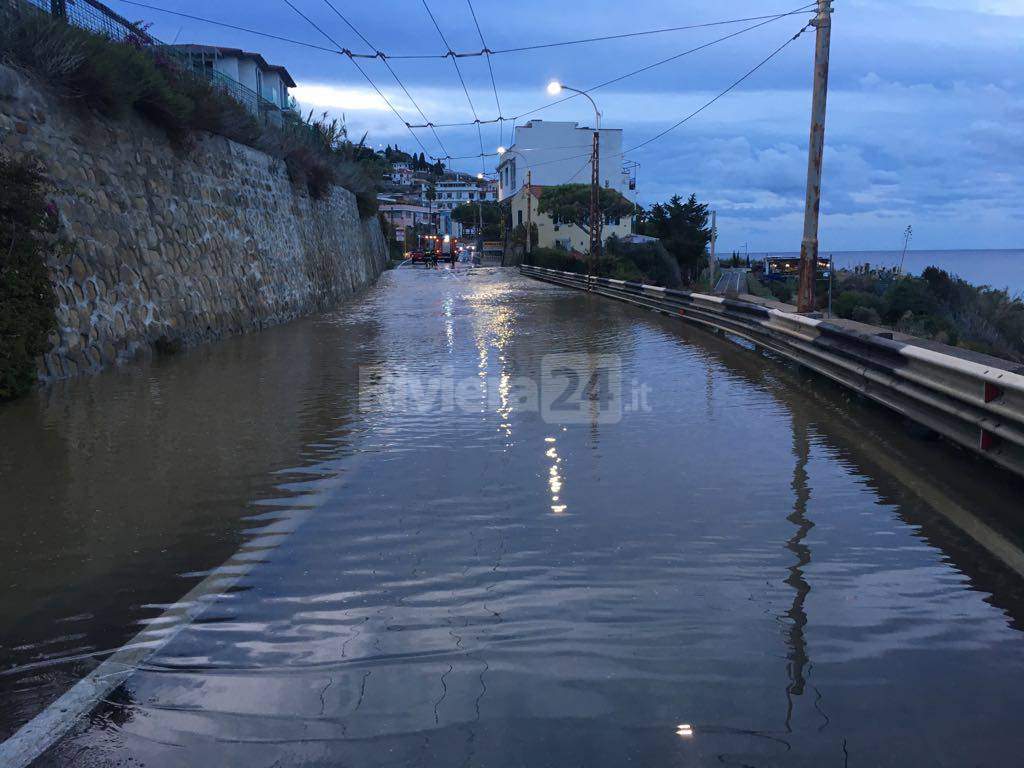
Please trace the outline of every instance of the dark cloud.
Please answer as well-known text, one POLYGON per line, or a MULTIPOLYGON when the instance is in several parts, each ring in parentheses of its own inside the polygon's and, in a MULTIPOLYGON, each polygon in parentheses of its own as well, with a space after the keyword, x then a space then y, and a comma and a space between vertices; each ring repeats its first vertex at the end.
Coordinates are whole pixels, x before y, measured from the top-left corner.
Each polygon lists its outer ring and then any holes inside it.
MULTIPOLYGON (((822 242, 835 249, 894 247, 905 224, 913 223, 918 247, 1018 247, 1024 244, 1024 66, 1024 17, 1014 0, 836 0, 823 194, 822 242)), ((650 202, 692 192, 716 206, 725 244, 749 242, 752 251, 798 248, 802 219, 813 37, 809 32, 742 86, 678 130, 637 152, 643 200, 650 202)), ((713 96, 796 31, 807 18, 794 15, 598 91, 606 125, 624 128, 627 148, 656 134, 713 96)), ((654 0, 633 3, 520 1, 514 12, 500 0, 473 0, 488 46, 497 48, 762 14, 797 7, 799 1, 738 0, 730 5, 654 0)), ((542 87, 553 76, 585 88, 739 29, 742 24, 499 56, 492 61, 506 115, 548 102, 542 87)), ((364 108, 373 96, 359 74, 346 58, 149 12, 112 0, 112 5, 129 17, 155 21, 154 32, 163 39, 245 46, 287 66, 301 85, 317 84, 342 94, 320 102, 346 117, 354 134, 369 131, 371 142, 413 144, 406 130, 391 112, 364 108)), ((337 4, 373 45, 389 52, 436 52, 443 47, 419 0, 396 0, 386 4, 337 4)), ((392 64, 430 118, 438 122, 472 117, 450 60, 405 61, 392 64)), ((283 3, 167 1, 167 7, 322 44, 328 42, 283 3)), ((464 0, 428 0, 451 45, 458 50, 481 47, 464 0)), ((497 114, 485 61, 463 58, 459 61, 480 116, 497 114)), ((361 50, 365 45, 319 0, 294 1, 342 45, 361 50)), ((480 151, 475 128, 442 130, 445 147, 457 156, 480 151)), ((366 69, 412 119, 415 115, 380 61, 369 61, 366 69)), ((539 117, 588 121, 586 104, 570 102, 539 117)), ((485 150, 508 138, 507 127, 485 126, 485 150)), ((432 135, 420 133, 429 151, 441 153, 432 135)), ((478 160, 460 165, 479 171, 478 160)))

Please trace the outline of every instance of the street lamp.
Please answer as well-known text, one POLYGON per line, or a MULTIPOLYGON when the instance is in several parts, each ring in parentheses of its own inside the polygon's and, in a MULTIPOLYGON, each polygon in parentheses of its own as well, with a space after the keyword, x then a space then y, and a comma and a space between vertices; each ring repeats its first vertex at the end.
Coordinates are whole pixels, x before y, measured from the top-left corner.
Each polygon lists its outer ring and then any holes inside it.
POLYGON ((553 79, 547 86, 547 92, 553 96, 557 96, 564 90, 585 96, 593 107, 595 114, 595 127, 593 133, 593 144, 591 161, 592 169, 590 219, 590 245, 591 267, 600 255, 602 244, 601 232, 603 223, 601 219, 600 208, 600 182, 599 159, 600 135, 601 113, 592 97, 586 91, 570 87, 553 79))
POLYGON ((482 261, 483 247, 483 233, 482 210, 482 204, 486 186, 484 183, 484 175, 482 172, 477 174, 477 178, 480 183, 478 191, 478 224, 476 242, 476 254, 482 261))

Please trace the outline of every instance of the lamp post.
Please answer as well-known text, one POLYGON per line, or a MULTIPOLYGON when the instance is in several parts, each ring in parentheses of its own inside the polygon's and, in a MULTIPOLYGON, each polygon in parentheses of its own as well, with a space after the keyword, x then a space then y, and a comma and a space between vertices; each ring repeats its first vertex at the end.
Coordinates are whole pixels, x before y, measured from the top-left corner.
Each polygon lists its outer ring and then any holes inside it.
POLYGON ((590 254, 591 270, 600 256, 602 245, 602 239, 601 235, 603 222, 600 211, 600 182, 599 161, 601 113, 591 96, 585 91, 567 86, 555 80, 548 84, 547 90, 550 95, 555 96, 566 90, 585 96, 594 108, 595 116, 595 127, 593 133, 593 140, 591 164, 592 168, 590 216, 590 254))
POLYGON ((480 183, 478 191, 478 222, 476 242, 476 253, 482 263, 483 249, 483 234, 482 205, 483 199, 486 192, 486 185, 485 178, 483 173, 478 173, 477 178, 480 183))

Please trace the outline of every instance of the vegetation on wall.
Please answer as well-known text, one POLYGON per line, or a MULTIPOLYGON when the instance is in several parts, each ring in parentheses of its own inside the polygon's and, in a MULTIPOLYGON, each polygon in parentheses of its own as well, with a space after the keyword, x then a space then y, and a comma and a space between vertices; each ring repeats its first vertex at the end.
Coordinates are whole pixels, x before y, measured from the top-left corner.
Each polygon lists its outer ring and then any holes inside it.
POLYGON ((304 119, 292 111, 280 112, 280 120, 259 120, 234 97, 186 71, 166 50, 133 42, 118 42, 37 13, 5 17, 0 28, 0 61, 32 74, 64 99, 116 119, 133 111, 162 128, 179 147, 188 150, 190 132, 199 130, 214 133, 255 148, 285 161, 293 182, 304 185, 313 198, 322 198, 334 183, 356 194, 361 216, 368 217, 377 211, 376 195, 383 166, 370 149, 350 141, 343 122, 310 115, 304 119))
POLYGON ((54 238, 58 223, 56 208, 46 201, 47 185, 37 164, 29 160, 12 160, 0 157, 0 401, 24 395, 37 379, 35 358, 48 350, 48 334, 56 328, 55 308, 56 301, 46 269, 47 248, 59 247, 54 238))

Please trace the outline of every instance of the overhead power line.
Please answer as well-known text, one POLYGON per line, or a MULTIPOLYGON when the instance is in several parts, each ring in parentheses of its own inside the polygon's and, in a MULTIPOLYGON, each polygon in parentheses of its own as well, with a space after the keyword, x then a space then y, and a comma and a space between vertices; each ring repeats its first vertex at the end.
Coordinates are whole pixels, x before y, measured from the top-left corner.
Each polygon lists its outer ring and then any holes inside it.
MULTIPOLYGON (((480 147, 481 165, 481 171, 485 170, 483 161, 484 153, 481 127, 479 117, 473 103, 465 81, 458 63, 458 58, 453 56, 451 59, 467 100, 471 111, 474 117, 474 123, 477 129, 480 147)), ((426 1, 422 0, 423 5, 442 41, 446 48, 451 52, 451 48, 435 17, 426 1)))
POLYGON ((653 137, 624 151, 623 154, 635 151, 663 137, 681 126, 702 112, 741 84, 765 65, 801 36, 812 24, 808 23, 795 34, 716 96, 670 127, 653 137))
MULTIPOLYGON (((407 129, 410 134, 425 154, 434 157, 426 148, 408 123, 358 62, 352 58, 352 62, 370 85, 407 129)), ((340 51, 342 47, 338 42, 294 5, 290 0, 283 0, 290 8, 318 31, 340 51)))
POLYGON ((672 32, 689 30, 778 18, 785 16, 801 14, 815 7, 816 2, 807 3, 800 8, 787 12, 750 17, 654 29, 650 30, 610 35, 549 43, 516 47, 487 51, 485 46, 485 53, 496 54, 522 52, 589 43, 631 38, 672 32))
MULTIPOLYGON (((208 24, 326 52, 344 55, 352 58, 373 59, 442 59, 450 57, 463 58, 522 52, 619 39, 624 39, 710 27, 727 25, 800 14, 813 7, 814 3, 805 4, 802 8, 782 13, 717 21, 587 38, 498 49, 488 49, 484 43, 480 51, 448 52, 433 54, 389 54, 379 50, 368 52, 356 52, 340 46, 337 50, 305 41, 298 40, 275 34, 133 0, 119 0, 121 3, 208 24)), ((371 49, 375 47, 367 43, 371 49)))
POLYGON ((511 118, 500 116, 496 118, 468 122, 436 123, 432 126, 424 125, 411 125, 410 128, 422 128, 429 127, 444 128, 470 126, 476 124, 487 124, 507 120, 519 120, 525 117, 578 97, 583 93, 587 94, 692 54, 769 24, 793 14, 789 12, 773 16, 747 27, 631 71, 586 89, 581 93, 574 92, 564 97, 518 114, 511 118))
POLYGON ((339 50, 311 43, 253 29, 173 10, 131 0, 119 0, 124 4, 143 8, 220 27, 293 44, 312 49, 335 54, 341 54, 339 50))
MULTIPOLYGON (((671 126, 653 137, 642 142, 620 153, 613 153, 611 157, 621 157, 659 140, 689 121, 704 111, 740 85, 783 51, 811 27, 813 23, 809 22, 794 34, 731 84, 712 98, 671 126)), ((580 154, 527 164, 531 168, 558 162, 592 157, 591 153, 580 154)), ((471 159, 472 156, 464 156, 456 159, 471 159)), ((492 157, 498 153, 488 153, 492 157)))
POLYGON ((491 61, 491 55, 487 48, 482 32, 482 30, 473 7, 472 0, 467 0, 468 5, 482 45, 483 49, 486 53, 486 60, 496 104, 497 112, 499 116, 498 122, 499 128, 499 145, 503 145, 503 124, 501 116, 502 110, 499 97, 491 61))
MULTIPOLYGON (((426 124, 429 120, 391 65, 385 58, 383 63, 426 124)), ((369 41, 337 8, 330 0, 324 0, 327 6, 369 47, 374 47, 369 41)), ((439 145, 444 156, 450 155, 439 135, 434 127, 430 126, 431 131, 439 145)))

